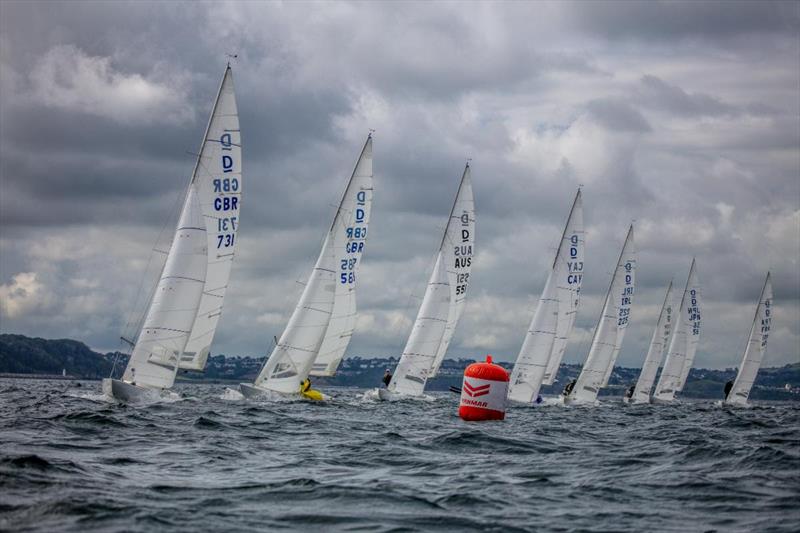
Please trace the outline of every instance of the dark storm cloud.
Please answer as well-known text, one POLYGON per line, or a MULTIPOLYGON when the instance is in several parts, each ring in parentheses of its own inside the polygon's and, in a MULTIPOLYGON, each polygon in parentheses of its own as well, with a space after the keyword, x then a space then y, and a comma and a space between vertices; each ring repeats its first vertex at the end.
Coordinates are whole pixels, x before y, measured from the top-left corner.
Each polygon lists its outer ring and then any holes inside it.
POLYGON ((1 2, 0 7, 0 174, 0 292, 28 287, 30 299, 13 298, 14 316, 4 315, 2 329, 45 336, 75 336, 101 348, 111 348, 134 303, 151 248, 163 248, 174 208, 188 177, 227 52, 240 54, 233 65, 244 147, 244 191, 240 245, 215 351, 261 355, 288 320, 368 129, 375 128, 375 201, 359 289, 360 326, 348 353, 397 355, 410 329, 466 158, 472 158, 477 215, 477 255, 467 308, 451 349, 454 357, 488 350, 507 360, 517 354, 577 187, 583 183, 587 229, 587 269, 578 326, 585 331, 570 344, 567 361, 582 361, 628 224, 635 218, 639 265, 633 329, 621 354, 622 364, 639 364, 668 280, 682 288, 692 255, 696 254, 709 316, 698 358, 700 365, 727 366, 752 318, 752 304, 768 267, 774 271, 777 307, 773 352, 778 361, 790 361, 800 340, 800 281, 797 276, 800 215, 797 6, 789 3, 403 3, 391 8, 379 3, 260 4, 1 2))

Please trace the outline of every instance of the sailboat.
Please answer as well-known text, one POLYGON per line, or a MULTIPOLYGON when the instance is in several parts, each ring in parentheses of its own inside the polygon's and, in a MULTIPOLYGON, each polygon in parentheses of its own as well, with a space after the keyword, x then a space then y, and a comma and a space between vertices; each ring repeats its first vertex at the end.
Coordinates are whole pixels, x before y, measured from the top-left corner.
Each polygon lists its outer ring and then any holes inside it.
POLYGON ((443 360, 466 302, 466 296, 474 253, 475 223, 474 203, 469 164, 466 164, 461 180, 422 303, 397 367, 387 388, 377 390, 377 397, 382 400, 393 400, 405 397, 417 397, 422 396, 428 378, 435 376, 443 360))
POLYGON ((650 396, 658 369, 661 364, 672 330, 672 290, 673 284, 670 280, 649 348, 638 379, 632 390, 622 399, 627 403, 650 403, 650 396))
POLYGON ((571 209, 545 286, 511 374, 508 399, 516 403, 528 404, 539 401, 539 390, 544 381, 554 378, 566 348, 566 342, 575 322, 584 268, 584 237, 582 198, 580 189, 576 195, 571 209))
POLYGON ((605 300, 602 312, 595 331, 588 357, 577 380, 566 387, 562 398, 565 404, 575 403, 590 404, 595 402, 600 389, 607 384, 620 349, 629 320, 635 285, 636 257, 634 246, 634 238, 633 225, 630 225, 605 300))
POLYGON ((319 399, 323 396, 317 391, 300 390, 311 373, 316 361, 325 349, 325 365, 317 370, 335 369, 346 349, 356 321, 355 292, 358 270, 366 241, 373 191, 372 138, 369 134, 343 194, 332 223, 325 237, 321 251, 297 305, 284 331, 253 384, 240 383, 239 390, 246 398, 283 396, 319 399))
POLYGON ((174 235, 158 284, 151 300, 141 329, 132 345, 133 351, 121 380, 105 379, 102 384, 104 393, 119 400, 128 401, 156 398, 172 386, 179 368, 203 369, 220 315, 236 246, 242 195, 241 150, 240 130, 231 69, 228 65, 223 76, 190 181, 174 235))
POLYGON ((762 289, 745 352, 736 378, 724 401, 725 405, 744 406, 748 405, 748 397, 765 354, 771 325, 772 313, 772 304, 773 294, 770 274, 768 272, 762 289))
POLYGON ((696 270, 696 262, 693 257, 685 289, 682 296, 679 311, 670 342, 668 351, 655 392, 652 399, 656 403, 661 403, 673 401, 676 393, 682 390, 692 364, 699 343, 700 327, 700 288, 696 270))

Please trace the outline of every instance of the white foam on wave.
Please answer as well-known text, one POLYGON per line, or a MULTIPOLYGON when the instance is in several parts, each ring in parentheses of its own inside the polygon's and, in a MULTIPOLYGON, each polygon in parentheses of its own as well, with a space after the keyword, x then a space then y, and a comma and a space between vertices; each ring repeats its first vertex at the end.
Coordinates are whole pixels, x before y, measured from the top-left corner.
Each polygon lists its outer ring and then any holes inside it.
POLYGON ((241 401, 245 399, 243 395, 238 390, 230 388, 231 387, 226 387, 223 391, 219 398, 225 401, 241 401))

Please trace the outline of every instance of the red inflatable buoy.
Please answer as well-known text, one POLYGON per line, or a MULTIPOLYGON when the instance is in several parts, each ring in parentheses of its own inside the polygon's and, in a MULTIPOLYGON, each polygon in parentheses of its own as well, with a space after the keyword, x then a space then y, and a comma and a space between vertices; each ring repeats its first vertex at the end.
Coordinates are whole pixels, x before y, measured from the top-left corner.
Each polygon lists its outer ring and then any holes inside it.
POLYGON ((477 362, 470 365, 465 369, 460 399, 459 416, 465 421, 503 420, 505 415, 506 400, 509 378, 508 372, 500 366, 492 363, 492 355, 487 355, 485 362, 477 362))

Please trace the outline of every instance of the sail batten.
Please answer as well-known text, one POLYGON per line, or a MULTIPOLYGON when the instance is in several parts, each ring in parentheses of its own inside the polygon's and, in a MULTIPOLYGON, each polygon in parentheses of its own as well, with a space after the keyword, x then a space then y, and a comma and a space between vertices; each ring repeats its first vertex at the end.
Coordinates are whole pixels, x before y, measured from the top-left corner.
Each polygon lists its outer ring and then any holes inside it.
POLYGON ((529 403, 537 399, 541 385, 556 373, 566 345, 566 340, 572 329, 582 280, 584 249, 582 203, 581 191, 579 190, 572 204, 551 269, 535 312, 512 371, 508 396, 511 400, 522 403, 529 403))

